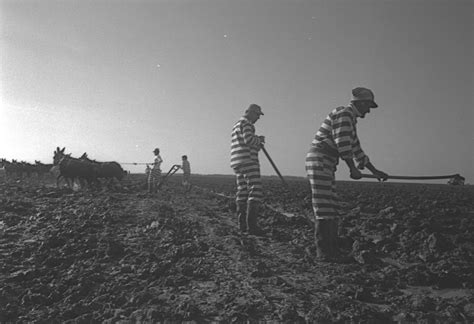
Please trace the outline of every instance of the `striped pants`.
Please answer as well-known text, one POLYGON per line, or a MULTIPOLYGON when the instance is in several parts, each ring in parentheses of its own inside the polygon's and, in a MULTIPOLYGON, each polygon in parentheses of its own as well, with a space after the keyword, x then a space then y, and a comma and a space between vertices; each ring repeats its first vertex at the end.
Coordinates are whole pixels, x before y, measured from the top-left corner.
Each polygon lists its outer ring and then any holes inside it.
POLYGON ((263 196, 262 185, 260 174, 260 167, 258 161, 252 161, 250 162, 244 163, 234 168, 234 171, 236 175, 237 190, 236 197, 236 202, 238 203, 247 202, 247 200, 262 201, 263 196))
POLYGON ((161 170, 159 169, 151 169, 148 175, 148 190, 154 190, 156 187, 158 183, 161 176, 161 170))
POLYGON ((338 217, 339 215, 338 211, 340 207, 338 203, 335 188, 335 173, 338 160, 337 158, 322 152, 312 147, 306 156, 305 166, 308 178, 311 186, 312 196, 312 203, 315 219, 333 219, 338 217))

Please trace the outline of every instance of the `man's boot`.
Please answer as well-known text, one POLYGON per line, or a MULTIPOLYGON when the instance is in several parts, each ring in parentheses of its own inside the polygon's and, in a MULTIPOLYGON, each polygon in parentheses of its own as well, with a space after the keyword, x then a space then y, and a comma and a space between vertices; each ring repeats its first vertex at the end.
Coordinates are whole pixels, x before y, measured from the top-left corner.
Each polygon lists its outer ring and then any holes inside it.
POLYGON ((239 227, 242 233, 247 231, 247 223, 246 219, 247 211, 247 202, 245 201, 238 201, 236 204, 236 210, 238 221, 239 227))
POLYGON ((317 259, 324 260, 328 261, 337 258, 337 220, 333 219, 317 219, 315 222, 315 239, 317 259))
POLYGON ((247 212, 247 225, 249 234, 253 235, 262 236, 264 235, 264 231, 259 227, 257 222, 259 215, 260 202, 254 200, 250 200, 248 201, 247 212))

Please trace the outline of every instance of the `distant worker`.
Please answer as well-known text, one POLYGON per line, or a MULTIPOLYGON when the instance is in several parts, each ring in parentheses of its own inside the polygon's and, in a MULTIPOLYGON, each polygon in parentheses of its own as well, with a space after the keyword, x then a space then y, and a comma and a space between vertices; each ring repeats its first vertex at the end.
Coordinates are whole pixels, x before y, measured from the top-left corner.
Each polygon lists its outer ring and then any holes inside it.
POLYGON ((367 168, 380 180, 384 181, 388 178, 387 174, 376 169, 369 160, 368 156, 362 151, 356 130, 357 117, 363 118, 369 113, 371 108, 377 108, 372 90, 359 87, 352 90, 351 104, 339 107, 331 111, 322 124, 311 143, 311 147, 306 157, 306 169, 312 192, 312 204, 315 217, 315 241, 317 258, 323 260, 330 260, 338 257, 337 239, 339 212, 340 207, 336 198, 335 185, 335 173, 339 158, 345 161, 350 171, 350 178, 355 179, 361 179, 362 175, 359 169, 367 168), (353 159, 359 164, 356 168, 353 159))
POLYGON ((148 176, 148 191, 149 193, 153 193, 157 191, 158 187, 158 183, 160 179, 161 175, 161 164, 163 161, 160 155, 160 150, 156 147, 153 152, 155 154, 155 158, 148 176))
POLYGON ((187 155, 183 155, 182 158, 182 163, 181 167, 183 171, 183 177, 182 184, 187 192, 188 191, 189 191, 191 187, 190 178, 191 170, 187 155))
POLYGON ((447 182, 449 183, 447 184, 454 185, 464 185, 465 183, 465 178, 461 176, 458 174, 457 174, 447 182))
POLYGON ((259 209, 263 196, 258 153, 265 141, 265 137, 255 135, 255 129, 254 125, 263 113, 260 106, 252 103, 245 112, 244 116, 239 119, 237 123, 233 126, 231 145, 231 160, 230 165, 236 175, 237 188, 236 199, 236 204, 239 227, 242 232, 247 232, 253 235, 262 235, 263 231, 258 227, 257 220, 259 216, 259 209))

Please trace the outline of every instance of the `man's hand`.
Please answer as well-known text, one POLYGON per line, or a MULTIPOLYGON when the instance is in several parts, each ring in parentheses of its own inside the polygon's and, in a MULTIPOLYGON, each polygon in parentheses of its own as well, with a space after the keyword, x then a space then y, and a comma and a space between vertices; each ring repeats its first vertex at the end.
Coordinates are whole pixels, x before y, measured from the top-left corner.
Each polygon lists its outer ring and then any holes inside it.
POLYGON ((366 166, 378 180, 379 181, 385 181, 388 179, 388 175, 386 173, 379 170, 374 167, 372 163, 368 162, 366 166))
POLYGON ((379 180, 377 181, 382 181, 382 182, 387 180, 388 179, 388 175, 384 172, 379 170, 376 170, 376 169, 372 171, 373 175, 379 180))
POLYGON ((350 177, 355 180, 358 180, 362 178, 362 174, 361 173, 355 166, 353 159, 349 158, 344 160, 346 163, 350 171, 350 177))
POLYGON ((362 174, 356 167, 350 169, 350 177, 355 180, 358 180, 362 178, 362 174))
POLYGON ((258 136, 259 139, 262 144, 265 143, 265 136, 258 136))

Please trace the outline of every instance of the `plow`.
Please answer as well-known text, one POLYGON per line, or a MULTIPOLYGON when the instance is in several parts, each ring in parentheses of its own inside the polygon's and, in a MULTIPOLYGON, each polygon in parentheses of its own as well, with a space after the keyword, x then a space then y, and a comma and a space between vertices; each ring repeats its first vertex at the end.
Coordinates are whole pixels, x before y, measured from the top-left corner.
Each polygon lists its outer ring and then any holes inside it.
POLYGON ((157 187, 159 189, 167 180, 167 179, 173 175, 180 169, 180 165, 176 164, 172 166, 164 177, 162 178, 157 187))

